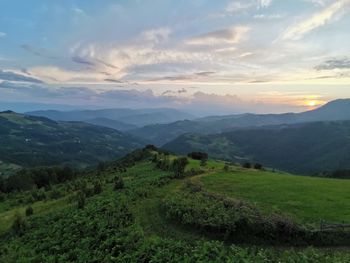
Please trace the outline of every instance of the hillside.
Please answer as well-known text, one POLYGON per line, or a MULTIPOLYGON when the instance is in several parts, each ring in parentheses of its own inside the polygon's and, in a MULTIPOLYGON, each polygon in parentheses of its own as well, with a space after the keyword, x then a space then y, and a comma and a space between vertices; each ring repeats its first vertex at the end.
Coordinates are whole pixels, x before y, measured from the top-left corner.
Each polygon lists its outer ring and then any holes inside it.
POLYGON ((173 109, 161 108, 157 109, 121 109, 112 109, 90 110, 61 111, 49 110, 28 112, 29 115, 46 117, 58 121, 73 121, 96 122, 96 119, 102 119, 105 121, 99 121, 99 125, 113 128, 114 124, 109 124, 115 121, 119 121, 118 128, 125 122, 125 128, 122 130, 126 130, 130 128, 141 127, 146 125, 162 123, 171 123, 179 120, 192 119, 195 117, 184 112, 173 109))
POLYGON ((0 112, 0 162, 24 166, 49 165, 55 165, 68 164, 82 166, 88 166, 93 165, 99 162, 122 156, 128 152, 143 145, 143 141, 115 130, 84 123, 74 122, 57 122, 41 117, 36 117, 9 112, 0 112))
POLYGON ((247 114, 218 116, 212 116, 193 120, 179 121, 174 123, 155 125, 151 125, 130 131, 133 134, 139 137, 149 140, 158 145, 162 145, 185 133, 196 133, 205 134, 220 133, 243 128, 259 127, 263 126, 272 125, 291 124, 307 122, 346 120, 350 120, 350 99, 332 101, 317 109, 310 111, 299 113, 271 114, 247 114))
POLYGON ((250 129, 243 129, 220 134, 209 135, 185 134, 166 144, 162 148, 178 153, 187 153, 193 151, 203 151, 208 152, 210 156, 235 162, 243 162, 248 161, 261 163, 268 167, 304 174, 311 174, 328 170, 345 169, 350 168, 350 143, 349 139, 350 129, 350 121, 338 121, 336 122, 320 122, 288 125, 272 126, 250 129))
MULTIPOLYGON (((223 162, 210 160, 204 166, 198 161, 190 159, 182 172, 177 176, 178 166, 174 164, 181 158, 164 154, 150 147, 134 152, 119 160, 107 164, 103 171, 92 171, 87 174, 79 175, 65 182, 29 191, 2 195, 3 201, 0 205, 0 262, 245 262, 249 263, 256 262, 346 262, 350 260, 347 247, 350 243, 349 231, 320 231, 318 217, 326 218, 330 215, 328 210, 307 210, 303 204, 298 203, 298 192, 304 196, 315 192, 314 178, 293 177, 296 183, 306 186, 304 189, 296 188, 289 201, 312 216, 307 229, 298 221, 299 214, 295 214, 296 221, 283 214, 283 210, 262 210, 261 203, 256 204, 240 199, 241 195, 230 195, 237 186, 223 185, 222 180, 241 178, 255 174, 269 178, 269 175, 261 171, 225 165, 223 162), (323 249, 322 246, 341 246, 334 249, 323 249), (216 177, 219 182, 217 186, 213 181, 216 177)), ((329 183, 330 193, 328 198, 333 200, 333 205, 344 206, 342 193, 338 194, 339 182, 327 179, 318 179, 325 184, 329 183)), ((331 217, 339 221, 345 218, 343 213, 347 209, 339 209, 338 214, 331 217)), ((276 180, 283 181, 286 175, 275 173, 276 180)), ((280 196, 280 191, 270 191, 269 195, 280 196)), ((310 206, 319 205, 315 200, 309 200, 310 206)), ((280 197, 272 201, 271 205, 278 204, 280 197)), ((253 188, 256 184, 255 180, 248 180, 253 188)), ((345 189, 347 185, 340 185, 341 189, 345 189)))

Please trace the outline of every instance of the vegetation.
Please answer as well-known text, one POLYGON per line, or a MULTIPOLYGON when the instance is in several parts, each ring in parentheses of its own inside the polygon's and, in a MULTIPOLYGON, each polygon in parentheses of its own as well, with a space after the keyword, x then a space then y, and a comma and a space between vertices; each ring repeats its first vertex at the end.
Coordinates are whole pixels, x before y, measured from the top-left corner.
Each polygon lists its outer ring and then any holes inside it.
POLYGON ((211 192, 237 199, 246 201, 256 205, 267 212, 283 212, 298 221, 301 222, 319 225, 320 220, 325 220, 333 222, 350 222, 350 210, 346 208, 350 186, 350 181, 346 180, 329 179, 292 175, 263 171, 239 169, 238 168, 230 172, 217 172, 201 178, 200 182, 202 183, 204 188, 211 192))
POLYGON ((9 167, 16 171, 19 166, 27 167, 55 165, 65 165, 83 167, 96 165, 100 161, 106 161, 114 158, 121 157, 131 151, 144 145, 143 141, 132 136, 124 134, 113 129, 96 126, 84 123, 74 122, 57 122, 41 117, 36 117, 9 112, 2 112, 0 115, 0 146, 0 173, 9 174, 9 167))
MULTIPOLYGON (((316 243, 309 231, 304 225, 276 212, 260 211, 258 206, 251 203, 208 192, 201 183, 223 172, 224 167, 228 167, 228 174, 235 174, 244 169, 218 161, 208 160, 206 167, 200 166, 200 161, 167 154, 152 147, 148 147, 133 152, 116 161, 105 163, 103 171, 90 171, 82 176, 77 176, 65 181, 45 187, 28 191, 17 191, 4 194, 4 201, 0 203, 0 262, 199 262, 348 262, 350 258, 346 250, 313 248, 309 245, 348 245, 349 233, 324 232, 317 238, 323 242, 316 243), (186 164, 181 178, 174 178, 174 163, 186 164), (31 216, 24 217, 25 211, 29 206, 24 204, 29 199, 34 212, 31 216), (123 188, 115 189, 115 184, 119 177, 123 182, 123 188), (301 247, 296 250, 291 246, 297 239, 301 247), (284 247, 263 247, 268 244, 283 244, 284 247), (37 197, 42 200, 33 200, 33 192, 37 197), (249 248, 242 244, 251 243, 249 248), (168 169, 158 168, 160 164, 168 169)), ((260 174, 265 172, 250 169, 243 172, 260 174)))
MULTIPOLYGON (((325 172, 330 173, 335 170, 344 169, 350 169, 350 155, 346 154, 350 151, 350 144, 348 138, 350 131, 350 121, 337 121, 333 122, 321 122, 274 126, 255 128, 238 129, 233 131, 217 134, 208 135, 192 134, 185 134, 164 145, 163 148, 178 154, 184 154, 195 151, 207 152, 213 158, 221 159, 232 162, 247 163, 259 163, 267 167, 300 174, 312 175, 325 172)), ((334 174, 334 176, 344 176, 338 174, 334 174)))

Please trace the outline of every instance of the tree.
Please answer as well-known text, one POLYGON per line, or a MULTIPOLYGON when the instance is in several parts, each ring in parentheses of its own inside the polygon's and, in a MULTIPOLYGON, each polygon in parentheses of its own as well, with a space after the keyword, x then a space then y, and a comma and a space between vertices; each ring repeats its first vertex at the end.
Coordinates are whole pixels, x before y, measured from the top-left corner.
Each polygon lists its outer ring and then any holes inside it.
POLYGON ((252 165, 250 164, 252 163, 246 162, 242 165, 243 168, 247 168, 247 169, 251 168, 252 165))
POLYGON ((185 157, 179 157, 181 158, 176 158, 173 162, 172 167, 174 174, 175 178, 179 178, 184 176, 185 169, 188 163, 188 159, 185 157))
POLYGON ((94 194, 98 194, 102 192, 102 185, 100 181, 96 181, 94 184, 94 194))
POLYGON ((80 190, 77 194, 77 204, 79 209, 83 209, 85 206, 85 201, 86 197, 84 191, 82 191, 80 190))
POLYGON ((208 154, 204 152, 192 152, 188 154, 188 158, 189 157, 195 160, 207 160, 208 158, 208 154))
POLYGON ((17 212, 16 212, 14 216, 14 220, 12 225, 12 229, 15 233, 20 235, 23 234, 27 226, 27 224, 24 218, 17 212))
POLYGON ((261 164, 257 163, 254 164, 254 169, 256 169, 261 170, 263 167, 261 164))
POLYGON ((114 189, 115 190, 123 189, 124 187, 124 182, 122 177, 120 176, 118 176, 115 178, 114 189))
POLYGON ((30 206, 26 208, 25 212, 26 216, 31 216, 33 213, 33 208, 30 206))

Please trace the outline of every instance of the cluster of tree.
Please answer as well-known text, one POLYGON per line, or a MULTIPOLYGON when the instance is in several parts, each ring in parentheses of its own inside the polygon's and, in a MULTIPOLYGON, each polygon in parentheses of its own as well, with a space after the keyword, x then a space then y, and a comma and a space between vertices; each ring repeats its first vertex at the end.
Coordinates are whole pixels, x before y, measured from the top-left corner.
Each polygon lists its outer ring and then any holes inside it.
POLYGON ((185 176, 185 169, 188 164, 189 163, 187 158, 185 157, 178 157, 172 160, 170 160, 170 158, 168 154, 155 154, 152 160, 156 165, 157 168, 166 171, 171 171, 174 173, 174 177, 176 178, 180 178, 185 176))
POLYGON ((255 163, 255 164, 248 162, 246 162, 242 164, 242 167, 245 168, 249 169, 252 168, 256 169, 261 170, 263 169, 263 165, 259 163, 255 163))
POLYGON ((330 171, 326 171, 319 174, 316 175, 318 176, 331 178, 346 179, 350 179, 350 170, 348 169, 338 169, 340 170, 330 171))
POLYGON ((71 180, 82 174, 82 172, 73 169, 69 167, 60 167, 42 167, 26 169, 22 169, 15 174, 9 177, 5 178, 0 178, 0 192, 7 193, 15 191, 19 191, 30 190, 34 188, 40 188, 59 183, 62 183, 66 181, 71 180))
POLYGON ((192 153, 188 153, 187 157, 188 155, 188 157, 193 159, 196 160, 208 160, 208 154, 204 152, 190 152, 192 153))

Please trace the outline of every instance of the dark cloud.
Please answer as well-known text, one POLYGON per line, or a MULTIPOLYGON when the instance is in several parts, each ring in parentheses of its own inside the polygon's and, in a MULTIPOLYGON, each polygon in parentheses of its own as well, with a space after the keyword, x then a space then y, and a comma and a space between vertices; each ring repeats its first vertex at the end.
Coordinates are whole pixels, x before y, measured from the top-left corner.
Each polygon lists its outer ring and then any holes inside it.
POLYGON ((37 48, 27 44, 24 44, 20 46, 20 47, 30 53, 37 56, 52 59, 58 59, 58 57, 50 55, 49 56, 49 52, 46 49, 42 48, 37 48))
POLYGON ((114 69, 118 69, 118 67, 112 64, 105 61, 99 59, 95 59, 96 61, 102 64, 107 67, 114 69))
POLYGON ((115 79, 107 78, 108 79, 104 79, 104 81, 116 83, 123 84, 121 83, 126 83, 124 81, 115 79))
POLYGON ((5 82, 0 83, 0 89, 5 89, 14 91, 22 94, 29 95, 34 97, 55 98, 79 98, 90 99, 97 95, 94 91, 89 89, 85 87, 51 87, 40 85, 30 84, 32 85, 22 85, 8 81, 3 81, 5 82))
POLYGON ((75 56, 71 57, 72 61, 78 64, 81 64, 91 66, 96 66, 94 65, 96 64, 91 61, 85 58, 78 56, 75 56))
POLYGON ((184 75, 167 76, 156 78, 154 78, 147 81, 163 81, 161 80, 175 81, 194 80, 198 80, 198 79, 207 77, 211 75, 215 74, 215 72, 209 71, 206 71, 202 72, 197 72, 192 74, 184 75))
POLYGON ((314 68, 317 70, 326 70, 343 69, 350 69, 350 59, 348 58, 342 58, 340 59, 331 59, 326 61, 319 65, 314 68))
POLYGON ((6 71, 0 70, 0 80, 11 81, 17 81, 35 83, 44 83, 44 82, 40 80, 33 77, 30 77, 20 74, 9 71, 6 71))

